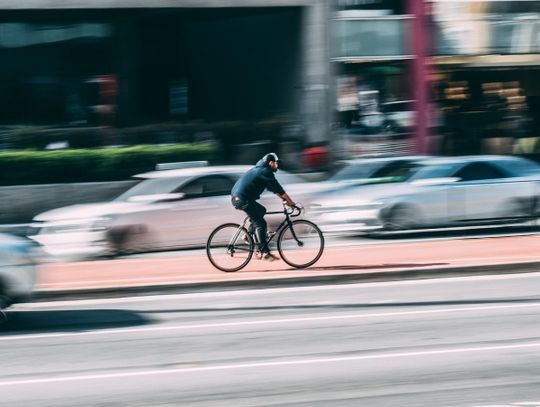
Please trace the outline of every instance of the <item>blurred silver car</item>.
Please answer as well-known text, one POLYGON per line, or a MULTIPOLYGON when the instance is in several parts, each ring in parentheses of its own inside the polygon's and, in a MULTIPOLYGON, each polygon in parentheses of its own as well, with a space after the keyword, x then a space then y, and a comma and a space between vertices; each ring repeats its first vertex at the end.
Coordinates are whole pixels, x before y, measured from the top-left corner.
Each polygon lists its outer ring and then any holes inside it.
POLYGON ((27 239, 4 233, 0 233, 0 308, 4 308, 15 303, 24 302, 30 299, 36 282, 40 252, 35 243, 27 239))
MULTIPOLYGON (((251 166, 212 166, 154 171, 135 176, 140 182, 110 202, 75 205, 51 210, 35 216, 33 225, 37 233, 30 236, 50 255, 71 258, 80 258, 189 247, 203 246, 211 231, 221 223, 240 221, 245 216, 243 212, 235 210, 230 203, 230 192, 235 181, 251 166)), ((280 170, 275 175, 287 190, 294 184, 300 184, 300 190, 305 181, 300 177, 280 170)), ((263 195, 261 202, 271 210, 281 210, 281 203, 270 193, 263 195)))
POLYGON ((399 169, 374 183, 342 189, 311 203, 310 216, 325 232, 352 233, 380 230, 404 230, 417 228, 474 225, 517 222, 531 219, 539 216, 540 178, 540 165, 523 158, 500 156, 465 156, 467 157, 433 158, 416 162, 407 170, 399 169))

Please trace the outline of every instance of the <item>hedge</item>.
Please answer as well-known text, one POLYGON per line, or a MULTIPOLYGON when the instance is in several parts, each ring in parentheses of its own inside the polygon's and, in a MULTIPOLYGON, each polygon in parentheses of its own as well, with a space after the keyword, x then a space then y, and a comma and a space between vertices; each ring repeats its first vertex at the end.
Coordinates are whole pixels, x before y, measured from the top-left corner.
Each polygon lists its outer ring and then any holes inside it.
POLYGON ((134 174, 154 170, 157 163, 203 160, 213 161, 216 157, 217 148, 210 144, 176 144, 167 146, 139 146, 99 149, 72 149, 48 151, 25 150, 13 151, 0 151, 0 185, 18 185, 81 182, 91 182, 125 180, 134 174))

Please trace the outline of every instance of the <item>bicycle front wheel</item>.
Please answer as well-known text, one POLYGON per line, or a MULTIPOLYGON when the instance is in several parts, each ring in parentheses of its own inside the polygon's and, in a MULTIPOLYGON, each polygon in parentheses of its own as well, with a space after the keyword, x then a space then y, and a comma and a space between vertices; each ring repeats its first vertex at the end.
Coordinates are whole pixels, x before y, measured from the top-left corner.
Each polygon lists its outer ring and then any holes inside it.
POLYGON ((231 223, 224 224, 216 228, 209 236, 206 247, 206 251, 209 261, 218 269, 225 272, 234 272, 240 270, 248 264, 252 257, 254 250, 254 243, 252 237, 245 228, 241 228, 238 224, 231 223))
POLYGON ((278 251, 282 259, 289 265, 296 268, 304 268, 312 265, 320 259, 324 249, 324 238, 320 229, 313 223, 307 220, 294 220, 292 224, 284 228, 279 234, 277 243, 278 251))

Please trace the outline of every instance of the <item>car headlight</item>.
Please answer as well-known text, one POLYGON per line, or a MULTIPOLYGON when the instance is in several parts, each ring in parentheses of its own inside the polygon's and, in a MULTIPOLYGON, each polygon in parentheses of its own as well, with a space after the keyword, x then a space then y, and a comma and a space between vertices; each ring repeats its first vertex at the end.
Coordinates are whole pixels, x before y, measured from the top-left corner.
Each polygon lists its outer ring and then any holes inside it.
POLYGON ((102 231, 107 230, 110 223, 112 219, 107 217, 100 217, 102 218, 98 218, 91 224, 91 228, 90 226, 91 231, 102 231))
POLYGON ((369 202, 357 204, 348 204, 328 206, 326 207, 322 206, 318 208, 318 212, 340 212, 357 211, 376 210, 381 208, 384 206, 384 202, 376 201, 372 201, 374 202, 369 202))
POLYGON ((92 232, 101 231, 106 230, 112 218, 104 217, 100 217, 98 218, 91 218, 78 220, 74 220, 50 222, 44 224, 41 233, 69 233, 92 232))

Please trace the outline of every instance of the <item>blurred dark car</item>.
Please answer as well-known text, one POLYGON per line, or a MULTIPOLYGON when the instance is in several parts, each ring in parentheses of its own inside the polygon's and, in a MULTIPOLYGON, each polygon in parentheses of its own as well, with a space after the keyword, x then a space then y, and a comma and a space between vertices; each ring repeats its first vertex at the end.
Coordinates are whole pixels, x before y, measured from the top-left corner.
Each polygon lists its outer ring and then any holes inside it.
POLYGON ((38 266, 41 255, 41 252, 35 243, 28 239, 4 233, 0 233, 0 308, 4 308, 16 303, 28 301, 31 297, 35 285, 37 280, 38 266))

